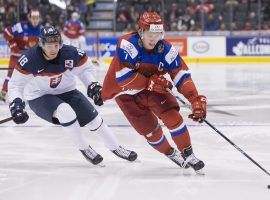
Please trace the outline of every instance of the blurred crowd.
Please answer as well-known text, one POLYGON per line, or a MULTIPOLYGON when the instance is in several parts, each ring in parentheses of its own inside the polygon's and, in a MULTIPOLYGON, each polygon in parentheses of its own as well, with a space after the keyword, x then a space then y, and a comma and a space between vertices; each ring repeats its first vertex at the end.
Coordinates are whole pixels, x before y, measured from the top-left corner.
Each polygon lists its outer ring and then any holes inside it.
POLYGON ((130 31, 136 29, 136 23, 140 14, 145 10, 150 11, 157 11, 162 14, 167 31, 198 31, 202 30, 209 31, 214 31, 221 30, 219 31, 234 30, 256 30, 260 29, 264 30, 268 30, 270 25, 269 23, 270 15, 270 0, 261 0, 261 4, 259 5, 257 0, 118 0, 117 11, 117 31, 125 30, 130 31))
MULTIPOLYGON (((198 31, 202 30, 209 31, 214 31, 218 30, 222 31, 231 30, 269 30, 270 24, 270 0, 261 0, 260 7, 257 0, 118 0, 116 14, 116 31, 131 31, 135 30, 139 16, 143 11, 155 11, 160 12, 164 20, 166 31, 198 31)), ((95 4, 95 0, 69 0, 70 4, 65 11, 54 5, 49 3, 49 0, 0 0, 0 32, 5 27, 11 24, 27 19, 27 14, 31 8, 38 8, 41 13, 43 25, 52 24, 62 29, 66 20, 70 17, 71 13, 75 11, 81 14, 81 20, 87 27, 91 21, 91 17, 95 4)))
POLYGON ((50 24, 54 25, 61 30, 64 26, 66 20, 70 18, 71 14, 74 12, 80 13, 80 17, 83 22, 87 26, 90 20, 91 15, 95 1, 96 0, 69 0, 70 4, 68 5, 66 10, 62 9, 55 5, 49 3, 49 0, 0 0, 0 31, 2 32, 4 27, 14 24, 19 21, 27 20, 27 15, 29 11, 33 8, 38 8, 41 14, 41 21, 42 25, 46 25, 50 24))

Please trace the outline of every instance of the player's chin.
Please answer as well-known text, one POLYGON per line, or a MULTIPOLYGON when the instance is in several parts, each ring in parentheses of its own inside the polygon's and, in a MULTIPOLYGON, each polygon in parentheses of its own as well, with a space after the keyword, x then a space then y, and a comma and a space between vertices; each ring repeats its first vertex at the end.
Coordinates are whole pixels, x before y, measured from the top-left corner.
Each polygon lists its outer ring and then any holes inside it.
POLYGON ((55 54, 50 54, 50 59, 53 59, 57 57, 57 53, 55 54))
POLYGON ((148 43, 148 49, 151 50, 155 48, 156 43, 148 43))

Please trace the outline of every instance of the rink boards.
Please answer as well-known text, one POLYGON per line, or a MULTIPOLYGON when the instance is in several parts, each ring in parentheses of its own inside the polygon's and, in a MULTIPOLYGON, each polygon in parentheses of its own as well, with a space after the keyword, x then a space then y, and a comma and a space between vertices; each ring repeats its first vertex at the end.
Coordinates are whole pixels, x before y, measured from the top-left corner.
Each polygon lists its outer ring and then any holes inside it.
MULTIPOLYGON (((189 63, 218 63, 235 62, 239 63, 252 62, 270 62, 270 36, 185 36, 187 37, 165 38, 176 47, 183 58, 189 63)), ((107 63, 109 63, 114 55, 117 43, 119 38, 117 37, 102 37, 90 36, 86 38, 86 48, 84 49, 89 56, 95 59, 101 59, 107 63)), ((8 61, 10 50, 4 39, 0 37, 0 65, 4 65, 8 64, 8 61)))

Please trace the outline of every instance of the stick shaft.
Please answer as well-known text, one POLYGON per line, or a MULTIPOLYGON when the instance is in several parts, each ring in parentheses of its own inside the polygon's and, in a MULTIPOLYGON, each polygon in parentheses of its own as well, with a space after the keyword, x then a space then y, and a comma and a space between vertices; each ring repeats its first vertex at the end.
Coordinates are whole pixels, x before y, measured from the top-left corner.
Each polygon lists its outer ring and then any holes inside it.
MULTIPOLYGON (((258 167, 268 175, 270 176, 270 173, 266 170, 252 158, 238 146, 234 143, 222 133, 214 126, 209 122, 205 119, 202 119, 203 121, 217 133, 233 146, 247 158, 258 167)), ((167 91, 177 98, 183 105, 189 105, 177 95, 173 93, 170 89, 167 89, 167 91)), ((190 105, 189 108, 191 109, 190 105)))

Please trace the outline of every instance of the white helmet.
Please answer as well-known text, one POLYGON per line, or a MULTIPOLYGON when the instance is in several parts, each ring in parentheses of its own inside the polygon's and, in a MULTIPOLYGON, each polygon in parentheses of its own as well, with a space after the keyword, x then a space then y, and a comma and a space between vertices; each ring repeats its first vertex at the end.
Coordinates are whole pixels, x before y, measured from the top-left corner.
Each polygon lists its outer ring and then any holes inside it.
POLYGON ((77 12, 73 12, 71 16, 72 20, 76 21, 77 20, 81 17, 80 16, 77 12))

